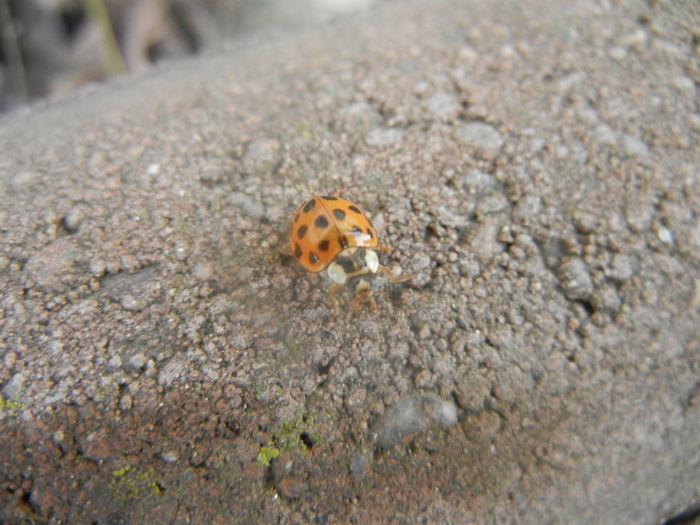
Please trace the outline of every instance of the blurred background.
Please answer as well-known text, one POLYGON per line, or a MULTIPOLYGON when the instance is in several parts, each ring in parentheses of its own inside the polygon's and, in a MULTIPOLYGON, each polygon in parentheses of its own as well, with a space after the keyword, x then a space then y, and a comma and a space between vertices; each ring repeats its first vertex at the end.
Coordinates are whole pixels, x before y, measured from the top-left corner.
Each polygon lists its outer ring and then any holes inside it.
POLYGON ((87 82, 97 82, 118 74, 144 71, 158 63, 216 48, 247 38, 262 38, 305 25, 328 22, 336 18, 367 9, 385 0, 0 0, 0 113, 41 98, 67 91, 87 82))

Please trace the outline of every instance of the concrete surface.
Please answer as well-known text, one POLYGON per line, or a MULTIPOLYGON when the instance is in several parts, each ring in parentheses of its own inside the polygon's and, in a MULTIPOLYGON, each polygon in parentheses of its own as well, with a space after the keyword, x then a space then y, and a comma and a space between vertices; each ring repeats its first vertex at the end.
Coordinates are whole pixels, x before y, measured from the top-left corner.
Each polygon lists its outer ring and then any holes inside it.
POLYGON ((659 523, 682 512, 689 523, 700 499, 700 285, 699 10, 692 1, 437 1, 391 3, 345 21, 161 68, 141 77, 121 79, 0 119, 0 270, 1 354, 0 514, 7 523, 659 523), (377 278, 376 311, 333 316, 322 276, 307 275, 280 253, 294 208, 314 193, 339 192, 368 209, 389 251, 379 254, 384 264, 415 276, 397 285, 377 278))

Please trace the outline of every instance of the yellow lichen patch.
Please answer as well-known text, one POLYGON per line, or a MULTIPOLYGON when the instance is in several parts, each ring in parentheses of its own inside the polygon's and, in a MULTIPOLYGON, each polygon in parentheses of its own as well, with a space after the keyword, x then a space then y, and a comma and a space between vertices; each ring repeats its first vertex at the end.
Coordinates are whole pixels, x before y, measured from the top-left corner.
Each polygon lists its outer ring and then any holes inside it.
POLYGON ((0 411, 16 412, 22 409, 22 404, 18 401, 14 399, 6 398, 0 394, 0 411))
POLYGON ((153 468, 146 471, 141 471, 130 466, 126 466, 119 469, 112 471, 112 480, 109 485, 110 490, 121 500, 126 501, 151 497, 158 497, 162 495, 164 491, 162 487, 156 480, 153 468))
POLYGON ((280 453, 279 449, 273 446, 264 446, 260 448, 260 450, 257 459, 258 462, 265 466, 269 466, 272 459, 278 457, 280 453))

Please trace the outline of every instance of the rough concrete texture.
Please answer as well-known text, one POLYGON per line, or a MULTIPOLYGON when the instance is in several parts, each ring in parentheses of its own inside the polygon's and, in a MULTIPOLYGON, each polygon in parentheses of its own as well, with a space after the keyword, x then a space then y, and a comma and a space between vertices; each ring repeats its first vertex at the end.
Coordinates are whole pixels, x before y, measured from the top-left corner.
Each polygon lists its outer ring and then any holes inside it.
POLYGON ((694 2, 448 0, 389 4, 356 18, 253 46, 161 68, 141 78, 125 78, 0 121, 2 370, 0 512, 4 522, 107 523, 660 523, 700 501, 700 282, 699 11, 694 2), (308 275, 280 253, 294 208, 311 194, 337 191, 367 208, 390 251, 379 254, 385 265, 415 275, 407 284, 376 279, 376 311, 333 316, 322 275, 308 275))

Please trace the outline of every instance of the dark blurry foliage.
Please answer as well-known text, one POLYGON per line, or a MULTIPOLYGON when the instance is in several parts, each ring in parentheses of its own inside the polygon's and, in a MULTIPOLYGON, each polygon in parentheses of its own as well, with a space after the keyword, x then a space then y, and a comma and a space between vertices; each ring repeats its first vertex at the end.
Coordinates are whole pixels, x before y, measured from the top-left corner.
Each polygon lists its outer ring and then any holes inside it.
POLYGON ((86 82, 100 81, 118 73, 142 71, 161 61, 180 57, 218 46, 225 39, 233 39, 240 44, 242 37, 251 36, 253 42, 268 38, 275 32, 293 30, 305 25, 328 21, 332 18, 363 10, 386 0, 0 0, 0 113, 38 98, 64 92, 86 82))
POLYGON ((225 14, 226 21, 235 23, 237 5, 245 2, 217 2, 201 0, 0 0, 0 112, 35 98, 62 92, 85 82, 98 81, 127 70, 132 72, 141 71, 158 61, 194 53, 219 41, 221 32, 217 17, 225 4, 227 10, 225 14))

